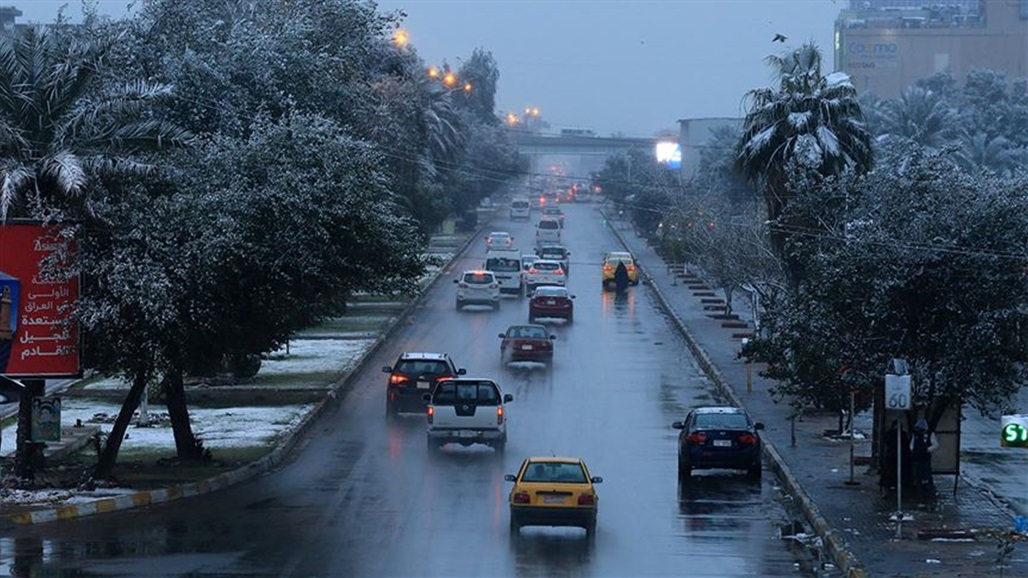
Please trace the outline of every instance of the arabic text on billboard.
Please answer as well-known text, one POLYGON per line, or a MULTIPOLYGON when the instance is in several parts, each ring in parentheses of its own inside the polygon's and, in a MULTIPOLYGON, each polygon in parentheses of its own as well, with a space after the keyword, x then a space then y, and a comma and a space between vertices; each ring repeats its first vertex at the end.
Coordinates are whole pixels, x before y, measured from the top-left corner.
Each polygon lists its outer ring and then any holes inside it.
POLYGON ((74 255, 73 241, 55 236, 56 228, 37 224, 9 223, 0 225, 0 374, 16 377, 50 377, 79 375, 79 331, 72 319, 73 308, 79 296, 79 283, 77 277, 57 278, 47 272, 56 268, 42 266, 43 261, 58 255, 74 255))

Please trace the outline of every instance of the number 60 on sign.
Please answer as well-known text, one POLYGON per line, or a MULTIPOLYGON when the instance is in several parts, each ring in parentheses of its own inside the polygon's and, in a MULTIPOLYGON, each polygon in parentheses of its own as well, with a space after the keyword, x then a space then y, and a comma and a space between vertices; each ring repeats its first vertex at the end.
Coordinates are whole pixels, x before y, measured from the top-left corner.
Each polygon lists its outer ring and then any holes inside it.
POLYGON ((1001 422, 1001 447, 1019 447, 1028 448, 1028 415, 1007 415, 1002 417, 1001 422))
POLYGON ((891 410, 909 410, 911 407, 911 379, 909 375, 899 375, 887 374, 885 377, 885 397, 886 409, 891 410))

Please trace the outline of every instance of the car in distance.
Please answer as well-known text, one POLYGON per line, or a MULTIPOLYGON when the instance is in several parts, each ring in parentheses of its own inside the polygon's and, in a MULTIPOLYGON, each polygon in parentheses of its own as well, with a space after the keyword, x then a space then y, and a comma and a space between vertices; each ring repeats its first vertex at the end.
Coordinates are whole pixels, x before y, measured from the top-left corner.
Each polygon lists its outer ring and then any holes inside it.
POLYGON ((684 481, 690 477, 693 470, 702 469, 730 469, 745 470, 750 478, 760 479, 762 470, 760 430, 764 429, 764 424, 753 421, 743 409, 732 407, 698 407, 689 412, 684 421, 677 421, 672 424, 672 428, 680 430, 678 441, 678 469, 679 479, 684 481))
POLYGON ((559 206, 555 205, 551 205, 542 209, 542 216, 554 218, 558 221, 560 228, 563 228, 565 224, 564 220, 565 216, 562 210, 559 206))
POLYGON ((521 197, 512 198, 510 209, 510 219, 529 219, 531 215, 531 203, 527 198, 521 197))
POLYGON ((467 305, 482 305, 491 306, 495 311, 499 309, 501 296, 499 282, 493 272, 485 270, 469 270, 462 273, 454 282, 457 286, 456 307, 458 311, 467 305))
POLYGON ((559 261, 562 265, 565 272, 569 272, 570 258, 571 253, 566 247, 559 245, 544 245, 536 249, 536 255, 542 259, 559 261))
POLYGON ((500 286, 500 293, 511 294, 521 297, 523 291, 522 266, 521 253, 516 249, 488 250, 484 265, 485 269, 494 273, 500 286))
POLYGON ((568 526, 585 528, 588 537, 595 535, 599 499, 594 486, 604 480, 600 477, 591 475, 584 461, 580 458, 566 457, 529 457, 523 461, 517 474, 507 474, 504 479, 514 483, 509 495, 510 519, 510 532, 517 536, 523 526, 568 526))
POLYGON ((558 220, 551 217, 543 217, 538 222, 536 226, 536 244, 540 246, 546 244, 560 243, 561 237, 561 226, 558 220))
POLYGON ((533 293, 536 287, 543 285, 549 285, 564 286, 566 283, 566 274, 560 262, 541 259, 537 259, 524 274, 524 283, 529 294, 533 293))
POLYGON ((503 231, 493 231, 488 234, 485 239, 485 243, 489 249, 497 249, 512 248, 514 243, 514 237, 509 232, 503 231))
POLYGON ((538 325, 510 325, 506 332, 498 334, 501 340, 500 349, 501 364, 520 361, 532 361, 546 363, 552 362, 554 349, 553 345, 556 335, 550 335, 544 326, 538 325))
POLYGON ((430 453, 437 451, 446 443, 455 443, 465 446, 484 444, 491 446, 498 454, 504 451, 507 439, 507 421, 505 404, 513 400, 512 394, 504 394, 497 383, 491 379, 471 378, 457 378, 437 382, 431 393, 426 393, 423 398, 427 404, 427 446, 430 453))
POLYGON ((574 301, 575 295, 570 294, 566 287, 545 285, 536 288, 530 296, 528 318, 530 323, 540 318, 560 318, 571 324, 574 319, 574 301))
POLYGON ((630 284, 633 285, 638 285, 639 281, 639 272, 633 256, 629 252, 617 251, 605 253, 603 260, 602 271, 602 284, 605 289, 614 283, 616 268, 619 263, 624 263, 626 267, 630 284))
POLYGON ((393 416, 400 412, 414 411, 423 412, 426 407, 422 397, 439 381, 466 374, 466 369, 457 367, 449 355, 445 353, 425 352, 403 352, 392 366, 383 366, 382 371, 389 374, 386 400, 387 416, 393 416))

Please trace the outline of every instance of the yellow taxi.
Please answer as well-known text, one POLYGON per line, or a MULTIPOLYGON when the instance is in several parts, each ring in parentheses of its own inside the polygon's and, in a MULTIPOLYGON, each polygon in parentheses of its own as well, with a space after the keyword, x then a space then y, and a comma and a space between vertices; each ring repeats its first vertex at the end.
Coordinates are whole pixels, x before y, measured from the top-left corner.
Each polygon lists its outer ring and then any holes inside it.
POLYGON ((614 282, 616 268, 619 262, 623 262, 627 269, 629 280, 631 285, 638 285, 639 281, 639 272, 631 253, 622 251, 606 252, 603 259, 602 280, 602 285, 606 287, 614 282))
POLYGON ((515 483, 509 495, 510 515, 510 530, 513 536, 519 535, 522 526, 568 526, 585 528, 588 537, 594 536, 599 499, 593 486, 603 481, 601 477, 591 475, 583 460, 571 457, 529 457, 524 460, 517 474, 505 474, 505 480, 515 483))

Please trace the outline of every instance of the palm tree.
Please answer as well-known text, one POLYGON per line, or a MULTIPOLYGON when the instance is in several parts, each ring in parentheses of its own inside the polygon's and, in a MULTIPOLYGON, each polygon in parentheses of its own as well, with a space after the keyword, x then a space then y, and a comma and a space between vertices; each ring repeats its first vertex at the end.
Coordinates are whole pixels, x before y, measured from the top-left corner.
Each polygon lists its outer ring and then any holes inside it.
POLYGON ((0 37, 0 221, 12 216, 30 216, 33 208, 64 209, 76 201, 83 202, 69 217, 76 218, 88 214, 88 203, 81 198, 90 178, 108 173, 147 173, 155 167, 144 162, 140 154, 164 146, 183 146, 191 140, 189 133, 149 115, 149 104, 169 94, 168 87, 140 82, 131 82, 119 86, 101 81, 100 74, 108 47, 74 40, 61 42, 49 31, 29 28, 21 35, 0 37))
POLYGON ((939 149, 955 140, 954 128, 959 122, 958 112, 941 95, 929 89, 915 85, 905 89, 899 98, 886 101, 882 108, 881 134, 904 138, 924 146, 939 149))
POLYGON ((763 192, 769 221, 773 224, 771 242, 776 254, 784 258, 788 224, 779 222, 792 194, 788 187, 788 168, 792 160, 825 176, 835 175, 851 168, 860 172, 868 171, 874 163, 871 136, 865 125, 856 91, 846 73, 836 72, 824 77, 821 71, 821 53, 815 44, 810 43, 780 56, 770 55, 765 62, 774 68, 779 81, 778 89, 760 88, 749 91, 746 96, 752 105, 744 121, 743 131, 736 150, 736 167, 755 188, 763 192))
POLYGON ((1001 136, 991 136, 981 131, 966 135, 962 139, 962 146, 955 154, 956 161, 963 169, 970 172, 984 169, 1000 175, 1008 175, 1024 165, 1025 159, 1025 149, 1016 147, 1014 143, 1005 137, 1001 136))
MULTIPOLYGON (((145 173, 153 169, 137 155, 159 147, 185 145, 191 136, 170 124, 148 116, 148 104, 169 92, 166 87, 137 82, 116 86, 99 78, 108 47, 53 36, 54 32, 29 28, 20 34, 0 36, 0 224, 10 216, 29 217, 46 214, 51 218, 85 219, 91 214, 85 192, 91 178, 114 173, 145 173)), ((30 478, 34 475, 28 437, 32 406, 25 401, 42 394, 42 380, 31 380, 19 410, 16 467, 20 476, 30 478)))

